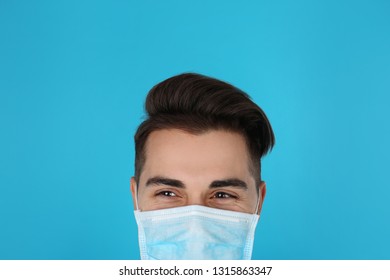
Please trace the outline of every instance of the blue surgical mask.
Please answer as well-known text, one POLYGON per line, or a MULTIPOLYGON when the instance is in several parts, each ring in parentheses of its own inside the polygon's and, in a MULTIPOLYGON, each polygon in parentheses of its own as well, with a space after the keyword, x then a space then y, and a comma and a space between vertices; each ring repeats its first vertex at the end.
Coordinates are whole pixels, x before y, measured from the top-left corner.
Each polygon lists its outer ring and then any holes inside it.
POLYGON ((176 260, 207 259, 213 260, 232 259, 242 259, 247 260, 251 258, 255 230, 259 217, 257 214, 251 214, 225 210, 196 205, 185 206, 166 209, 141 212, 140 210, 135 210, 135 215, 138 226, 139 234, 139 240, 141 259, 150 260, 176 260))

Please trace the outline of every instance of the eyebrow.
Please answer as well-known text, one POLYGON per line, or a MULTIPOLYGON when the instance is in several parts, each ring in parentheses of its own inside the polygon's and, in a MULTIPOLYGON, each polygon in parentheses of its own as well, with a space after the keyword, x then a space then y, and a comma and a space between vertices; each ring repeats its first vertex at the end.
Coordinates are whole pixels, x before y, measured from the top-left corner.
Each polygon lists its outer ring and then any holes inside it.
POLYGON ((210 184, 209 188, 229 187, 235 187, 240 188, 246 190, 248 189, 247 184, 243 181, 239 179, 233 178, 228 178, 230 179, 218 180, 214 181, 210 184))
POLYGON ((179 180, 167 178, 159 176, 157 176, 155 177, 149 178, 146 183, 146 186, 157 185, 165 185, 180 188, 185 188, 185 186, 183 182, 179 180))
MULTIPOLYGON (((243 181, 239 179, 235 178, 227 178, 229 179, 217 180, 213 181, 209 186, 210 189, 218 188, 223 187, 236 187, 241 189, 246 190, 248 189, 247 184, 243 181)), ((165 177, 157 176, 155 177, 149 178, 146 183, 146 186, 159 185, 165 185, 180 188, 185 188, 185 184, 181 181, 176 179, 167 178, 165 177)))

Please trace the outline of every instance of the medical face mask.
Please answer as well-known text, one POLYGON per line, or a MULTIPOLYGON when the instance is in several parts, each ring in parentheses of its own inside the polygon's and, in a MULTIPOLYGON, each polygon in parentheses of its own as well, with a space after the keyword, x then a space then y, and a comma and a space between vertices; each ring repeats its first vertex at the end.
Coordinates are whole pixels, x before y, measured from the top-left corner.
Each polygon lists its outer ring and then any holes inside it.
POLYGON ((196 205, 141 212, 137 209, 135 215, 138 226, 139 234, 139 240, 141 259, 150 260, 175 260, 208 259, 212 260, 233 259, 242 259, 247 260, 251 258, 255 230, 259 217, 258 215, 225 210, 196 205))

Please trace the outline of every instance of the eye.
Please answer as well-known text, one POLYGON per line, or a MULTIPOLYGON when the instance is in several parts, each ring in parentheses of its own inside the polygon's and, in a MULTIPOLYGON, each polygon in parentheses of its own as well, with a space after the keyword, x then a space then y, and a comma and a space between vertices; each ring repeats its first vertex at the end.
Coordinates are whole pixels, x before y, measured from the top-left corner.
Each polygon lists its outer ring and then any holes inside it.
POLYGON ((168 197, 175 197, 177 196, 174 192, 165 190, 163 191, 159 192, 155 195, 157 196, 168 197))
POLYGON ((237 197, 228 193, 224 192, 218 192, 214 194, 214 198, 221 199, 233 199, 237 198, 237 197))

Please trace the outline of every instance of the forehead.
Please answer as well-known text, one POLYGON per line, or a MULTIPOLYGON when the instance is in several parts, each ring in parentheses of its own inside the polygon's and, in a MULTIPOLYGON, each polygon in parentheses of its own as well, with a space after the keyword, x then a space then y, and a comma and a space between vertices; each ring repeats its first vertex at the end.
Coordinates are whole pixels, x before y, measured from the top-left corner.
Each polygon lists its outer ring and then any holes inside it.
POLYGON ((230 177, 234 176, 241 177, 249 175, 249 169, 248 150, 244 137, 238 133, 222 130, 212 130, 199 134, 193 134, 177 129, 164 129, 153 131, 148 138, 145 147, 145 161, 143 173, 148 173, 148 176, 158 176, 162 175, 167 176, 188 178, 199 177, 213 179, 210 177, 230 177))

